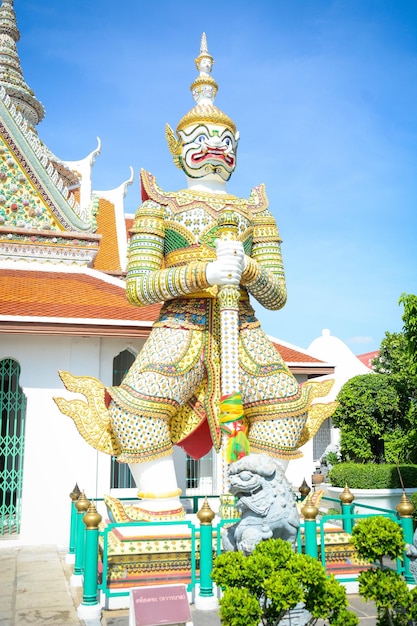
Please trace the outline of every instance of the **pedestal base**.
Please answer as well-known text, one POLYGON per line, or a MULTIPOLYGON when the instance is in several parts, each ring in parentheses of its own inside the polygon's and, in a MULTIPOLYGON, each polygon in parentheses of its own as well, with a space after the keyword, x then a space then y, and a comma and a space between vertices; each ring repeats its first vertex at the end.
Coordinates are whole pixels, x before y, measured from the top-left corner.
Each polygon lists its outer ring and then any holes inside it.
POLYGON ((197 610, 206 611, 213 611, 218 610, 219 606, 217 595, 217 591, 214 586, 213 593, 215 595, 208 597, 200 596, 200 586, 196 584, 195 593, 194 605, 197 610))
POLYGON ((97 626, 100 626, 101 622, 102 608, 99 603, 92 605, 84 605, 82 604, 78 606, 77 611, 77 615, 80 619, 85 621, 88 620, 89 622, 89 626, 94 626, 91 623, 92 620, 97 620, 97 626))
POLYGON ((73 587, 79 588, 83 586, 83 575, 79 574, 72 574, 70 578, 70 586, 73 587))

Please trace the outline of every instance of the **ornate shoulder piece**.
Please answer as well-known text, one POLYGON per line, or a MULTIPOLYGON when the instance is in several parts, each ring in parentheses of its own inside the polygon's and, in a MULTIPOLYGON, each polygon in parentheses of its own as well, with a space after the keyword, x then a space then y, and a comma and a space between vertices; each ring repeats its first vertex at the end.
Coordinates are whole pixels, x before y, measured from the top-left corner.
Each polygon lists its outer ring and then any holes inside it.
POLYGON ((165 216, 165 207, 164 207, 152 200, 146 200, 139 208, 135 216, 132 226, 129 230, 129 234, 132 235, 139 232, 143 232, 144 228, 149 233, 162 237, 164 236, 164 226, 163 224, 165 216))
POLYGON ((174 192, 170 191, 165 191, 159 187, 154 176, 149 172, 141 168, 140 178, 141 182, 141 192, 142 202, 146 202, 148 200, 152 200, 161 205, 167 207, 169 206, 174 211, 180 206, 192 204, 198 200, 198 196, 187 191, 174 192))
POLYGON ((141 188, 141 192, 142 202, 145 202, 147 200, 153 200, 157 203, 167 205, 169 197, 173 194, 165 192, 159 186, 156 181, 155 177, 149 172, 141 168, 140 174, 141 188))
POLYGON ((265 186, 262 182, 261 184, 253 188, 247 202, 253 212, 257 213, 267 209, 269 205, 268 199, 266 193, 265 186))
POLYGON ((338 405, 338 401, 332 401, 325 403, 318 402, 312 403, 314 399, 324 397, 328 395, 334 383, 334 379, 330 379, 323 381, 316 381, 306 382, 303 386, 309 393, 309 397, 308 418, 301 434, 297 445, 300 447, 313 438, 318 431, 323 422, 334 413, 338 405))

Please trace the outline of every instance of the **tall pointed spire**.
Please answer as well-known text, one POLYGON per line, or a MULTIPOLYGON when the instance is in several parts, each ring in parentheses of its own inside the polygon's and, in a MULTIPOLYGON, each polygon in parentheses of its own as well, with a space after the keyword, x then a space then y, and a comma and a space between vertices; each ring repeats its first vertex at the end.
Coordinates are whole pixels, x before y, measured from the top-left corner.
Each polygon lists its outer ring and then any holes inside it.
POLYGON ((20 33, 17 27, 16 17, 13 5, 13 0, 3 0, 0 10, 0 83, 4 88, 17 108, 27 120, 30 125, 35 126, 43 119, 45 112, 43 105, 39 102, 24 80, 16 45, 20 38, 20 33))
POLYGON ((204 32, 201 37, 200 48, 200 55, 194 60, 199 73, 198 77, 194 81, 191 86, 191 90, 193 95, 194 100, 198 103, 202 103, 213 104, 218 88, 216 81, 210 76, 214 62, 213 56, 209 55, 206 35, 204 32))
POLYGON ((218 90, 218 86, 211 73, 214 62, 213 57, 209 54, 206 34, 202 33, 199 56, 194 60, 199 73, 197 77, 193 82, 190 87, 196 106, 187 113, 180 121, 177 127, 177 132, 181 130, 188 125, 194 123, 207 122, 218 123, 231 129, 234 135, 236 128, 234 122, 214 105, 214 100, 218 90))

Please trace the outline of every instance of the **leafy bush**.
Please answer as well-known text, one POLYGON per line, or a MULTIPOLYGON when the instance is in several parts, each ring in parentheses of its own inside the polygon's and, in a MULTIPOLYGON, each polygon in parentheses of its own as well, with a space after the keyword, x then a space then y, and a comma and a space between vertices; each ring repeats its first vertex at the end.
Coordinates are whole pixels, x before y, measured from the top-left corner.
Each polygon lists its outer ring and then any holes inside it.
POLYGON ((337 454, 338 453, 332 452, 330 450, 326 456, 326 462, 327 464, 332 466, 338 463, 340 460, 337 454))
POLYGON ((359 463, 372 462, 381 463, 393 459, 387 459, 384 442, 385 435, 390 433, 397 428, 401 428, 403 417, 401 411, 400 395, 392 380, 391 376, 387 374, 379 374, 369 373, 351 378, 343 386, 337 396, 338 407, 332 416, 332 423, 340 429, 340 439, 342 458, 346 461, 354 461, 359 463))
POLYGON ((326 465, 330 468, 341 461, 341 455, 340 446, 337 444, 329 444, 326 448, 320 459, 322 465, 326 465))
POLYGON ((294 553, 288 542, 278 539, 269 539, 258 544, 250 556, 245 556, 240 552, 226 552, 215 559, 212 572, 212 577, 215 583, 225 590, 220 602, 220 615, 222 626, 257 626, 261 623, 265 626, 277 626, 288 610, 293 609, 302 601, 311 616, 306 624, 311 626, 317 623, 318 619, 329 620, 325 623, 335 626, 354 626, 358 624, 358 618, 348 608, 345 588, 332 576, 328 577, 321 563, 307 555, 294 553))
MULTIPOLYGON (((386 489, 401 488, 401 484, 396 465, 384 464, 364 464, 351 462, 349 463, 340 463, 334 466, 330 471, 328 475, 328 480, 334 487, 345 487, 346 483, 352 489, 386 489)), ((405 487, 417 487, 417 465, 400 465, 399 468, 403 482, 405 487)))
POLYGON ((384 568, 383 557, 387 555, 394 559, 402 558, 405 545, 401 527, 393 520, 379 516, 373 516, 358 522, 353 529, 351 540, 360 557, 375 562, 379 562, 379 567, 372 567, 361 572, 358 578, 359 584, 359 593, 364 599, 373 601, 377 609, 377 625, 382 626, 417 626, 417 587, 410 591, 406 583, 398 573, 392 570, 384 568))
POLYGON ((366 600, 374 601, 377 609, 378 626, 413 626, 417 625, 417 587, 410 591, 405 583, 397 573, 391 570, 381 570, 376 568, 372 568, 359 574, 359 591, 361 596, 366 600))
POLYGON ((361 557, 372 562, 379 561, 380 567, 383 567, 383 557, 388 556, 395 560, 397 558, 401 558, 405 549, 405 545, 403 533, 401 526, 392 520, 388 518, 380 516, 373 516, 362 520, 354 526, 352 531, 351 542, 357 550, 361 557))

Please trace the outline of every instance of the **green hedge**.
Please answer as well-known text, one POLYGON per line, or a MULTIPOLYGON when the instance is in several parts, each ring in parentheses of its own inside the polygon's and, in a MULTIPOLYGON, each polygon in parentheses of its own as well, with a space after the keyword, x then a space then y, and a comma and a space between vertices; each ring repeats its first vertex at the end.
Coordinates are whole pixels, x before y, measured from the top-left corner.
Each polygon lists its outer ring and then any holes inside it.
MULTIPOLYGON (((349 462, 336 464, 330 471, 327 478, 331 485, 337 487, 343 487, 347 484, 352 489, 386 489, 401 488, 401 484, 396 465, 386 464, 375 464, 371 463, 363 464, 349 462)), ((409 488, 417 487, 417 465, 400 465, 399 468, 404 483, 404 487, 409 488)))

